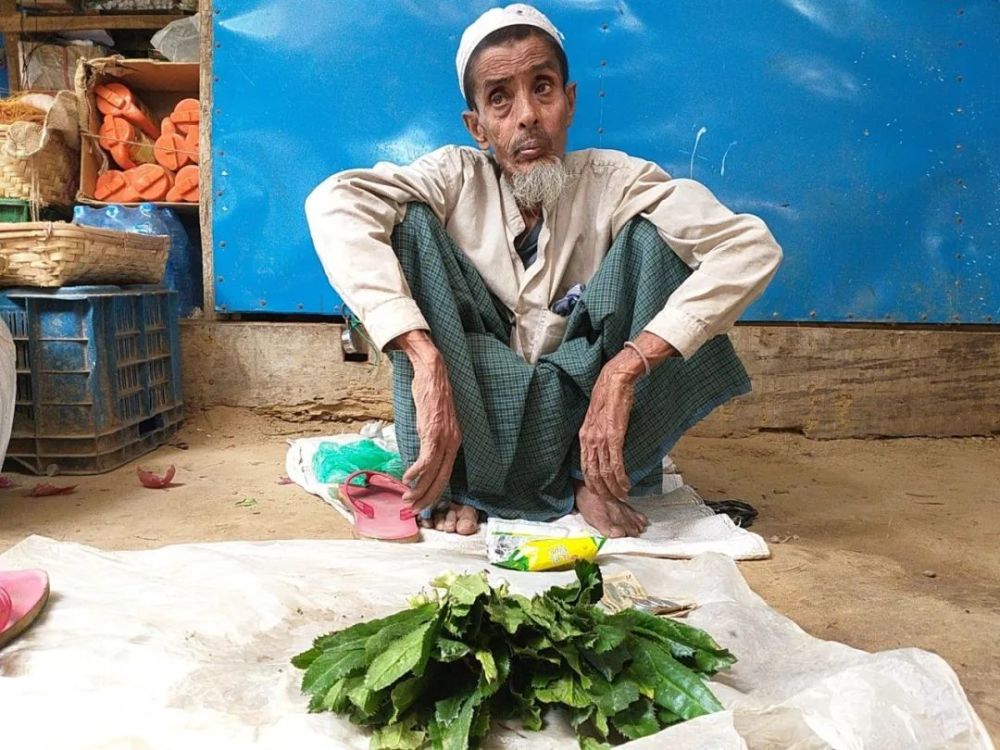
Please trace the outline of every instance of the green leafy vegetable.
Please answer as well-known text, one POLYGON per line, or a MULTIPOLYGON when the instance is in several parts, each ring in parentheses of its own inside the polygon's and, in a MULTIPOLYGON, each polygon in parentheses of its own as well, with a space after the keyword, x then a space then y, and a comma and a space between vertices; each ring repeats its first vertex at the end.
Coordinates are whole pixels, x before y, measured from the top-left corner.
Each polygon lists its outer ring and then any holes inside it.
POLYGON ((629 609, 610 616, 595 606, 604 594, 600 569, 592 563, 579 563, 576 584, 554 588, 533 598, 510 594, 505 586, 491 588, 485 574, 441 577, 432 583, 438 590, 412 598, 410 609, 317 638, 312 648, 291 659, 294 666, 305 671, 301 690, 310 696, 309 711, 334 711, 372 730, 371 750, 467 750, 480 744, 494 721, 518 720, 526 730, 541 730, 544 710, 557 707, 567 711, 583 750, 594 750, 652 734, 672 724, 722 709, 703 679, 734 664, 736 658, 704 632, 683 623, 629 609))

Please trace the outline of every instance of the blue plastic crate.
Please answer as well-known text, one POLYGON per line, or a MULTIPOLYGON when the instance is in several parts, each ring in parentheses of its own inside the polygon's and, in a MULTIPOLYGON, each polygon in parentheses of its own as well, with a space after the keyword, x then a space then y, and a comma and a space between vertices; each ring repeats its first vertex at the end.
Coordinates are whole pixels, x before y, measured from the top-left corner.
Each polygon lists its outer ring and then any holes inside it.
POLYGON ((179 333, 176 293, 160 286, 94 286, 57 289, 10 289, 0 296, 0 313, 13 335, 17 352, 17 400, 8 458, 37 473, 51 472, 53 466, 64 474, 87 474, 111 470, 160 445, 179 428, 182 418, 179 333))

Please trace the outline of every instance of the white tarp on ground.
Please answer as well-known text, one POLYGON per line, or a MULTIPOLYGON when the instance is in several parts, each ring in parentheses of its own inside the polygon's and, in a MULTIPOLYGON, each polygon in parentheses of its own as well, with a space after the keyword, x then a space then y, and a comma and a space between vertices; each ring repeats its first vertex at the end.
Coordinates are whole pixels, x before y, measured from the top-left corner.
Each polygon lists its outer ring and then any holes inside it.
MULTIPOLYGON (((401 609, 407 598, 441 572, 483 569, 482 558, 423 546, 334 541, 240 542, 176 546, 142 552, 108 552, 33 536, 0 556, 0 568, 42 567, 50 572, 53 590, 50 606, 33 628, 0 653, 0 730, 7 746, 21 750, 264 748, 303 750, 368 747, 365 734, 331 714, 308 714, 298 688, 301 674, 287 663, 318 634, 401 609)), ((635 748, 819 750, 989 749, 993 746, 949 666, 936 655, 912 648, 872 654, 813 638, 765 604, 747 586, 731 559, 708 553, 688 562, 631 556, 607 560, 606 571, 626 565, 652 595, 698 602, 688 621, 707 630, 740 658, 738 664, 711 685, 727 710, 623 747, 635 748)), ((542 734, 501 729, 488 747, 533 750, 576 747, 557 717, 542 734)), ((566 573, 531 574, 492 570, 521 593, 533 593, 572 578, 566 573)))
MULTIPOLYGON (((602 549, 601 556, 630 554, 677 558, 688 558, 707 552, 717 552, 738 560, 763 559, 769 556, 768 546, 760 536, 738 526, 725 514, 716 514, 708 508, 694 489, 684 484, 679 474, 667 471, 664 476, 663 495, 636 499, 633 504, 648 516, 651 525, 640 539, 609 539, 602 549)), ((397 450, 392 430, 384 431, 381 423, 371 423, 362 433, 298 439, 291 442, 286 458, 286 471, 290 479, 328 503, 347 519, 352 520, 352 512, 327 485, 317 480, 312 468, 312 458, 323 442, 348 443, 368 436, 386 450, 397 450)), ((423 541, 430 546, 477 554, 486 552, 486 529, 484 524, 478 533, 467 537, 428 530, 423 531, 423 541)), ((600 535, 576 513, 557 521, 559 526, 577 530, 586 535, 600 535)), ((668 458, 666 469, 673 467, 668 458)))

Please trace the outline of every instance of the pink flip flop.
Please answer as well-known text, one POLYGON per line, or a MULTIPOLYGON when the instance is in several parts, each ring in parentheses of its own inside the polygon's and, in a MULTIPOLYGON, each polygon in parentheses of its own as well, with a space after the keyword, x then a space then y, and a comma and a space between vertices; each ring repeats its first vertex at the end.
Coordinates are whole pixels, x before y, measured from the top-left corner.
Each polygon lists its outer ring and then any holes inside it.
POLYGON ((20 571, 0 571, 0 649, 19 635, 33 623, 44 607, 49 597, 49 580, 47 574, 40 570, 24 570, 20 571))
POLYGON ((341 493, 354 509, 354 531, 357 538, 397 542, 410 542, 418 540, 420 536, 415 513, 410 505, 402 499, 408 487, 390 475, 379 472, 363 470, 350 475, 341 488, 341 493), (357 477, 364 477, 365 485, 352 484, 357 477))

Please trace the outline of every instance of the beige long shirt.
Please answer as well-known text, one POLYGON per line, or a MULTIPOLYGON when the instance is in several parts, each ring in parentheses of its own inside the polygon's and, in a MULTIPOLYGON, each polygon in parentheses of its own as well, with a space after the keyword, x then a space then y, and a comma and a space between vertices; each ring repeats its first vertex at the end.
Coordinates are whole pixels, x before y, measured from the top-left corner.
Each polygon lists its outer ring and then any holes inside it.
POLYGON ((728 330, 774 275, 781 258, 781 249, 763 222, 753 215, 732 213, 697 181, 670 178, 659 166, 616 151, 591 149, 567 153, 564 162, 570 180, 557 203, 544 210, 536 260, 526 269, 514 248, 514 239, 526 229, 507 180, 499 175, 495 162, 483 152, 465 147, 447 146, 426 155, 406 167, 383 162, 370 169, 350 170, 333 175, 318 186, 306 200, 306 213, 314 244, 332 286, 362 322, 379 349, 404 332, 429 328, 412 297, 390 244, 392 229, 403 219, 408 201, 427 203, 482 276, 486 284, 510 311, 513 324, 511 347, 531 363, 559 346, 567 320, 548 309, 572 287, 592 279, 616 235, 632 217, 643 216, 655 225, 664 241, 694 272, 665 302, 663 310, 645 327, 688 357, 713 336, 728 330))

